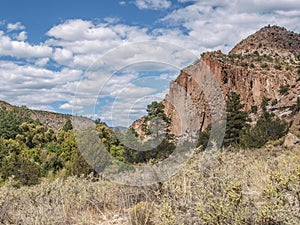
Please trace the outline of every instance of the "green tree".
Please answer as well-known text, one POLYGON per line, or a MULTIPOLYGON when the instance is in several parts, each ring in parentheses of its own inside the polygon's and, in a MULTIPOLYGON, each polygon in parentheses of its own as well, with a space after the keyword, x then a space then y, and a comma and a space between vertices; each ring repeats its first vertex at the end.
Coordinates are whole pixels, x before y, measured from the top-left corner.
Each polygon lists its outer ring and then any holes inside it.
POLYGON ((110 149, 110 151, 109 149, 111 155, 117 160, 119 161, 123 161, 124 163, 125 159, 125 150, 124 146, 120 145, 116 146, 117 145, 113 145, 110 149))
POLYGON ((168 118, 164 111, 164 106, 163 102, 161 102, 153 101, 152 103, 147 106, 147 109, 148 115, 144 117, 144 121, 142 125, 142 129, 147 136, 152 136, 155 138, 164 137, 170 140, 171 140, 173 136, 169 133, 170 118, 168 118))
POLYGON ((24 122, 19 127, 19 133, 16 137, 16 141, 17 140, 27 145, 29 148, 40 147, 44 146, 48 141, 52 141, 54 138, 53 134, 51 137, 51 132, 50 130, 47 134, 47 129, 43 126, 32 123, 24 122))
POLYGON ((86 176, 94 172, 93 168, 89 165, 80 153, 78 149, 72 154, 71 159, 71 160, 66 163, 65 168, 66 168, 69 175, 75 176, 79 176, 84 175, 86 176))
POLYGON ((41 175, 41 169, 39 165, 32 161, 27 158, 25 154, 26 150, 20 143, 16 141, 11 139, 7 140, 0 138, 0 175, 2 180, 5 180, 13 176, 18 185, 28 185, 37 184, 41 175))
POLYGON ((204 150, 207 146, 209 141, 211 130, 211 125, 209 125, 204 131, 200 132, 199 131, 197 143, 196 147, 201 147, 201 150, 204 150))
POLYGON ((108 149, 113 145, 118 145, 119 143, 117 138, 115 134, 116 133, 118 132, 118 128, 115 132, 104 123, 100 123, 96 125, 96 130, 99 135, 99 137, 101 141, 108 149))
POLYGON ((281 120, 273 114, 270 113, 266 111, 264 111, 260 118, 258 120, 255 126, 247 128, 244 134, 242 135, 241 140, 241 146, 245 148, 259 148, 264 146, 268 141, 272 141, 276 140, 280 138, 286 134, 288 130, 288 124, 281 120))
POLYGON ((63 128, 64 131, 68 131, 73 129, 73 127, 72 123, 70 119, 68 119, 64 125, 63 128))
POLYGON ((18 115, 17 115, 12 111, 0 110, 0 136, 6 139, 12 138, 14 139, 18 133, 19 132, 19 128, 20 120, 21 120, 18 115))
POLYGON ((14 139, 19 132, 19 126, 24 122, 34 123, 38 124, 40 122, 38 121, 34 121, 30 118, 28 109, 24 107, 12 107, 12 109, 7 110, 4 108, 0 108, 0 137, 7 139, 11 138, 14 139))
POLYGON ((229 95, 226 103, 227 109, 227 120, 225 133, 224 142, 223 141, 224 146, 228 146, 232 144, 239 144, 240 140, 240 137, 245 127, 247 126, 248 116, 247 112, 243 111, 244 106, 240 101, 240 95, 234 92, 229 95))
POLYGON ((164 112, 164 106, 162 102, 153 101, 151 104, 147 105, 147 107, 146 111, 147 111, 149 116, 163 116, 164 112))

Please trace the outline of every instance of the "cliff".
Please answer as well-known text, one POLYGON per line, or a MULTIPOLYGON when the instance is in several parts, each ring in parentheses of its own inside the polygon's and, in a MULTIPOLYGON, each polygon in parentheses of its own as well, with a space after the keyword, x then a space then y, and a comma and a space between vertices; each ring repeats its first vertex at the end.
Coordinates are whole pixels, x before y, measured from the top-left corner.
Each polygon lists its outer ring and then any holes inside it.
MULTIPOLYGON (((165 107, 165 112, 171 119, 170 131, 177 136, 190 132, 196 132, 199 128, 203 130, 207 127, 211 119, 211 114, 212 100, 208 101, 207 98, 214 90, 208 91, 207 87, 202 83, 209 79, 216 79, 225 100, 227 94, 234 91, 240 94, 242 103, 245 104, 245 110, 250 110, 254 106, 259 107, 265 99, 269 99, 267 108, 281 118, 290 121, 297 121, 299 115, 293 115, 291 108, 297 101, 297 97, 300 97, 300 35, 277 26, 267 26, 239 43, 228 54, 224 54, 220 51, 204 53, 201 58, 192 65, 182 70, 176 80, 170 83, 170 89, 164 101, 165 107), (206 87, 206 91, 202 89, 206 87)), ((250 115, 255 122, 257 115, 253 113, 250 115)), ((299 127, 294 125, 293 129, 299 132, 299 127)), ((219 104, 218 102, 214 102, 213 104, 219 104)))

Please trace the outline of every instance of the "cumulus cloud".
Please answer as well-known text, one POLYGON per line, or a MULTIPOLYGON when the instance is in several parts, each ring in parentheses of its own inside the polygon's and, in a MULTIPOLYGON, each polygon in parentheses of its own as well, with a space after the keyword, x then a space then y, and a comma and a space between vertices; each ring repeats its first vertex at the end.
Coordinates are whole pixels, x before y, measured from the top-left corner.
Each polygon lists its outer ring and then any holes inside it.
POLYGON ((60 48, 56 48, 53 55, 53 59, 57 62, 62 65, 66 65, 70 63, 71 61, 72 63, 73 57, 73 53, 71 51, 64 49, 60 48))
POLYGON ((22 25, 21 22, 16 22, 18 23, 13 23, 15 24, 11 23, 7 24, 7 30, 8 32, 21 30, 25 30, 25 26, 22 25))
POLYGON ((49 61, 49 58, 41 58, 36 60, 35 61, 35 65, 38 67, 45 67, 49 61))
MULTIPOLYGON (((0 35, 0 56, 9 56, 19 58, 32 58, 47 57, 51 56, 52 52, 52 48, 48 46, 42 44, 40 45, 32 45, 24 41, 19 41, 13 40, 9 37, 5 35, 0 35)), ((24 38, 24 33, 23 36, 24 38)))
MULTIPOLYGON (((297 11, 300 7, 300 2, 291 0, 285 2, 272 0, 270 1, 265 1, 249 0, 251 1, 241 0, 232 1, 226 0, 201 0, 187 6, 175 10, 160 20, 179 30, 185 30, 185 36, 181 35, 181 39, 188 40, 187 43, 191 43, 191 47, 198 48, 202 50, 213 50, 220 49, 225 52, 227 52, 242 39, 248 36, 248 35, 269 24, 276 24, 295 31, 300 31, 300 24, 294 21, 299 21, 297 11)), ((166 30, 162 32, 166 33, 166 30)))
POLYGON ((16 38, 18 41, 25 41, 27 38, 27 32, 25 31, 23 31, 19 33, 16 38))
POLYGON ((169 8, 172 4, 170 0, 135 0, 135 5, 140 9, 147 9, 158 10, 165 9, 169 8))
MULTIPOLYGON (((147 114, 146 109, 148 104, 154 101, 161 101, 165 95, 165 91, 161 92, 161 90, 157 90, 149 88, 142 89, 139 87, 134 85, 130 85, 130 88, 132 88, 131 93, 136 92, 139 96, 134 96, 124 94, 121 98, 117 98, 113 101, 106 104, 105 103, 105 107, 100 107, 100 110, 96 112, 97 117, 99 117, 103 120, 109 122, 107 123, 113 126, 122 126, 126 127, 130 126, 132 122, 143 116, 147 114)), ((101 100, 99 104, 101 105, 101 100)), ((125 91, 127 90, 122 90, 125 91)))
POLYGON ((2 99, 8 101, 13 104, 22 105, 26 105, 32 107, 42 106, 46 107, 53 103, 63 101, 69 101, 74 94, 78 80, 80 80, 82 72, 78 70, 70 69, 63 69, 59 71, 54 71, 31 65, 20 65, 16 63, 2 60, 0 63, 0 82, 2 99))

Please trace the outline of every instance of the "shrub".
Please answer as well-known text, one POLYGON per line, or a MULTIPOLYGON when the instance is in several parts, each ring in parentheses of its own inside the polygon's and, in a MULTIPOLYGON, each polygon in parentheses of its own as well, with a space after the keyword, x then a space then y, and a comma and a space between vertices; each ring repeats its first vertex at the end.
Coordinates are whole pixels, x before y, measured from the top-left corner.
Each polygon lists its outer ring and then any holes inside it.
POLYGON ((155 224, 151 221, 151 217, 153 216, 153 204, 146 202, 142 202, 144 201, 140 202, 129 211, 129 215, 130 223, 132 225, 142 225, 140 224, 147 225, 151 225, 155 224))
POLYGON ((2 137, 6 139, 10 139, 10 138, 14 139, 19 132, 19 126, 24 122, 39 124, 39 121, 34 121, 30 119, 29 114, 26 108, 22 107, 21 108, 17 107, 14 107, 10 110, 8 110, 0 108, 0 137, 2 137))
POLYGON ((282 121, 278 118, 266 111, 264 111, 263 115, 259 118, 255 126, 251 128, 248 128, 242 136, 241 139, 241 146, 245 148, 258 148, 262 147, 269 141, 273 141, 278 139, 282 137, 287 133, 288 129, 288 124, 282 121))
POLYGON ((262 110, 265 111, 266 111, 266 107, 268 106, 270 99, 265 97, 265 95, 262 100, 261 107, 262 110))
POLYGON ((277 99, 273 99, 271 103, 272 106, 275 106, 278 102, 278 100, 277 99))
POLYGON ((264 202, 264 204, 259 207, 258 215, 256 221, 259 224, 298 224, 299 220, 292 215, 298 215, 300 208, 300 197, 299 199, 300 178, 299 174, 300 168, 298 168, 298 175, 297 172, 297 167, 296 170, 292 171, 287 174, 283 174, 282 171, 273 171, 269 172, 270 176, 270 181, 265 188, 262 195, 264 202), (298 203, 298 207, 294 206, 298 203))
POLYGON ((295 104, 290 107, 290 109, 291 109, 293 114, 295 114, 300 111, 300 97, 297 97, 297 102, 295 104))
POLYGON ((251 113, 257 114, 258 108, 257 106, 251 106, 251 113))
POLYGON ((34 162, 28 159, 24 153, 28 150, 16 141, 11 139, 7 140, 0 138, 0 175, 1 179, 5 181, 11 177, 14 177, 15 185, 28 185, 37 184, 41 175, 41 169, 39 165, 34 162))
POLYGON ((225 182, 223 183, 215 179, 214 186, 220 191, 213 190, 209 190, 209 187, 206 187, 203 191, 204 204, 196 204, 196 211, 200 214, 201 223, 206 225, 215 224, 249 224, 252 222, 249 217, 247 210, 250 205, 248 202, 243 200, 242 186, 240 182, 225 182))
POLYGON ((268 68, 268 64, 266 63, 264 63, 260 66, 263 68, 268 68))
POLYGON ((287 83, 287 85, 281 85, 279 91, 280 94, 283 95, 287 95, 289 90, 289 86, 290 87, 287 83))
POLYGON ((203 150, 207 147, 210 136, 210 128, 209 126, 206 130, 199 133, 197 143, 197 147, 202 147, 199 149, 203 150))
POLYGON ((281 65, 277 64, 273 67, 277 70, 281 70, 282 69, 281 65))
POLYGON ((70 119, 68 119, 64 125, 63 128, 64 131, 68 131, 73 129, 72 123, 70 119))

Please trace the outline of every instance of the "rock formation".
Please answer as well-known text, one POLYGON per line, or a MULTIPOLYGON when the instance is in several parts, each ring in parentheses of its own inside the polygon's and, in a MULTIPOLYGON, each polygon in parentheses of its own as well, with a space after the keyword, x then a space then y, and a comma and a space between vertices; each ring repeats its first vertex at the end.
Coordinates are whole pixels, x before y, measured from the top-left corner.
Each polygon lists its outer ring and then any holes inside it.
MULTIPOLYGON (((171 82, 169 93, 164 100, 165 108, 165 112, 171 119, 170 131, 177 136, 190 132, 195 132, 200 129, 204 130, 209 125, 216 106, 221 103, 220 96, 213 96, 216 91, 217 87, 207 84, 207 80, 216 80, 224 99, 231 92, 236 92, 240 94, 242 103, 245 104, 245 110, 250 111, 255 105, 259 110, 262 102, 268 100, 267 109, 273 112, 279 117, 288 121, 297 121, 298 116, 293 114, 292 107, 297 101, 297 97, 300 97, 300 35, 286 30, 287 29, 275 26, 267 26, 242 41, 233 48, 228 54, 224 54, 220 51, 204 53, 201 58, 192 65, 182 70, 176 80, 171 82)), ((257 117, 256 113, 250 114, 254 122, 257 117)), ((298 133, 300 125, 293 128, 298 133)))

